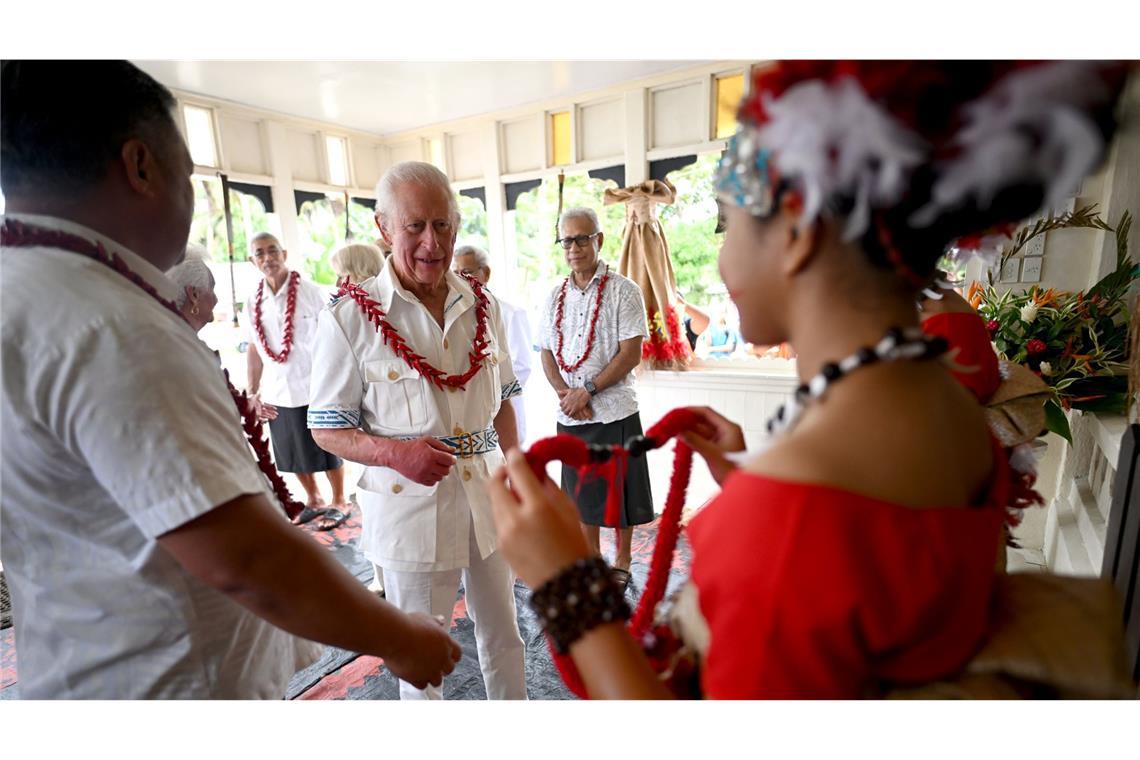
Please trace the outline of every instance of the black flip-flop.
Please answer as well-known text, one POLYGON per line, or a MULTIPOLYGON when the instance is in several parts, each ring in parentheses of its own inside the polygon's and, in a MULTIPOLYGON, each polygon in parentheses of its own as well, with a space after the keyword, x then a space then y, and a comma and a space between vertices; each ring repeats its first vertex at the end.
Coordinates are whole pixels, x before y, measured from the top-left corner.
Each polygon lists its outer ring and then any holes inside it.
POLYGON ((626 570, 618 568, 613 568, 611 571, 611 576, 613 577, 614 581, 618 583, 623 593, 627 590, 632 580, 632 574, 626 570))
POLYGON ((292 521, 294 525, 303 525, 319 517, 325 516, 331 509, 324 507, 318 507, 306 506, 292 521))
POLYGON ((328 531, 334 529, 344 523, 348 517, 348 513, 334 508, 329 508, 325 510, 325 514, 320 517, 324 519, 333 520, 332 524, 316 527, 316 531, 328 531))

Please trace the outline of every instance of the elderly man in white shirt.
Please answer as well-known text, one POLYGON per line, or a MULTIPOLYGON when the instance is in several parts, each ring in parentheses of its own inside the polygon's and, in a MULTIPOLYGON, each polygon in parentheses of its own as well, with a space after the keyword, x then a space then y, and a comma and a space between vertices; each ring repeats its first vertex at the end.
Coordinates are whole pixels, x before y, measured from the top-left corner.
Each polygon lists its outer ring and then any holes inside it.
MULTIPOLYGON (((507 333, 513 372, 523 392, 531 373, 533 345, 530 324, 526 310, 498 297, 507 333)), ((452 267, 457 273, 471 276, 485 286, 489 283, 491 272, 488 255, 483 249, 472 245, 461 245, 456 248, 452 267)), ((517 421, 519 445, 526 443, 525 403, 521 392, 510 399, 517 421)))
POLYGON ((3 376, 0 517, 0 548, 12 598, 21 697, 31 699, 282 698, 293 672, 316 658, 313 640, 380 657, 397 676, 438 684, 458 659, 460 649, 428 616, 407 616, 368 592, 318 544, 286 522, 241 433, 241 420, 215 357, 177 312, 175 285, 161 273, 182 257, 193 211, 192 161, 175 123, 173 95, 143 72, 125 61, 5 61, 0 65, 3 189, 9 212, 0 225, 3 376))
MULTIPOLYGON (((560 398, 557 432, 572 434, 592 444, 620 445, 642 432, 633 374, 641 359, 641 344, 648 334, 643 296, 637 284, 612 270, 599 256, 605 239, 595 212, 588 208, 571 208, 562 213, 559 224, 561 246, 572 271, 549 295, 539 339, 544 373, 560 398)), ((625 588, 630 582, 632 527, 653 521, 654 515, 646 458, 633 457, 623 480, 622 508, 617 533, 614 576, 625 588)), ((600 553, 600 526, 604 525, 606 485, 602 480, 586 481, 579 487, 577 474, 572 468, 562 467, 562 488, 576 499, 587 540, 594 551, 600 553)))
MULTIPOLYGON (((405 162, 392 166, 377 185, 377 217, 392 251, 381 273, 320 314, 308 421, 320 446, 346 459, 367 465, 357 493, 366 514, 377 518, 365 525, 360 546, 367 557, 382 568, 387 598, 401 609, 451 618, 461 577, 489 699, 525 699, 524 648, 516 620, 513 573, 499 552, 486 485, 492 469, 502 461, 501 451, 518 445, 513 406, 502 402, 520 392, 510 359, 499 302, 477 283, 449 271, 460 218, 457 203, 445 175, 429 163, 405 162)), ((401 682, 401 698, 442 698, 441 689, 420 690, 401 682)))
POLYGON ((280 471, 293 473, 306 491, 306 508, 293 521, 300 525, 318 517, 317 530, 329 530, 339 525, 346 519, 349 508, 344 496, 344 469, 342 460, 318 447, 306 425, 312 365, 312 353, 318 315, 327 303, 327 295, 321 288, 286 266, 288 253, 273 234, 263 231, 252 238, 250 261, 265 277, 246 299, 246 314, 249 346, 247 350, 248 390, 261 417, 268 421, 275 462, 280 471), (326 508, 315 475, 318 471, 326 474, 332 490, 332 508, 326 508))

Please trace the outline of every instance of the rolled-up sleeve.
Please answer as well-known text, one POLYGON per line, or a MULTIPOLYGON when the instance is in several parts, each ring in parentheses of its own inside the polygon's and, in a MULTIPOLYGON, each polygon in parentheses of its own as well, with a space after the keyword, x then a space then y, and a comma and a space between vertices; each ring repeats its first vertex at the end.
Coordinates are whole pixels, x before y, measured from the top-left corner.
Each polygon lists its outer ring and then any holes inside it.
POLYGON ((309 406, 306 425, 311 429, 354 429, 360 426, 364 385, 359 363, 343 330, 330 309, 324 309, 319 313, 313 356, 309 406))

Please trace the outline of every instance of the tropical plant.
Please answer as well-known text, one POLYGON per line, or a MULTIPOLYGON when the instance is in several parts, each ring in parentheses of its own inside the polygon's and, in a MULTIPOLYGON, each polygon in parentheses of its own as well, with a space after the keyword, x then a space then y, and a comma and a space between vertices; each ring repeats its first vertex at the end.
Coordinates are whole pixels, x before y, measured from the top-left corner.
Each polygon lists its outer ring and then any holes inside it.
POLYGON ((1128 292, 1134 281, 1140 278, 1140 267, 1131 261, 1127 252, 1131 215, 1126 211, 1114 228, 1103 221, 1092 206, 1058 217, 1050 217, 1023 228, 1003 253, 1002 263, 1034 237, 1049 230, 1070 227, 1096 228, 1113 232, 1116 240, 1116 265, 1114 270, 1086 291, 1074 293, 1035 286, 1026 291, 999 292, 992 283, 984 286, 975 281, 966 297, 985 321, 1000 357, 1028 367, 1051 387, 1054 397, 1045 404, 1048 429, 1072 440, 1064 409, 1125 414, 1128 404, 1129 345, 1128 340, 1128 292))

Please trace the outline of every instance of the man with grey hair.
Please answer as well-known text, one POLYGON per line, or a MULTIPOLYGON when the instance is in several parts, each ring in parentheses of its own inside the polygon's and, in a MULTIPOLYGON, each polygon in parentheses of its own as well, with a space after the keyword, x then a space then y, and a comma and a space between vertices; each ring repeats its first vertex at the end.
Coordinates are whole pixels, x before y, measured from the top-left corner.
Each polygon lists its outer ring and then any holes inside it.
POLYGON ((250 261, 264 276, 246 300, 246 309, 249 347, 247 351, 248 381, 247 388, 260 417, 268 421, 275 462, 280 471, 293 473, 306 491, 306 508, 293 520, 296 525, 317 519, 316 528, 323 531, 337 527, 347 518, 350 508, 344 495, 343 461, 318 446, 306 426, 317 316, 329 299, 322 289, 286 266, 288 252, 271 232, 260 232, 252 238, 250 261), (332 507, 327 509, 315 477, 318 472, 324 472, 332 489, 332 507))
MULTIPOLYGON (((643 434, 632 373, 640 362, 642 340, 648 337, 643 296, 637 284, 612 270, 599 256, 605 240, 596 213, 588 208, 570 208, 559 217, 559 243, 572 273, 549 294, 539 338, 544 373, 560 398, 557 432, 574 435, 593 445, 622 445, 632 437, 643 434)), ((613 576, 625 587, 630 581, 632 527, 651 522, 654 517, 646 458, 633 457, 621 485, 623 490, 617 535, 613 576)), ((579 487, 577 474, 572 468, 562 467, 562 489, 576 499, 585 535, 593 551, 600 554, 600 526, 605 524, 606 483, 600 480, 586 481, 579 487)))
MULTIPOLYGON (((380 274, 338 300, 319 316, 308 424, 321 447, 366 467, 357 492, 365 518, 360 550, 383 570, 387 599, 404 611, 416 610, 450 620, 461 578, 487 693, 491 699, 525 699, 524 646, 517 626, 513 574, 498 550, 487 483, 503 452, 517 446, 516 420, 511 404, 502 403, 521 391, 512 367, 500 303, 478 283, 450 272, 460 215, 446 175, 430 164, 406 161, 390 168, 377 187, 377 216, 382 236, 393 248, 380 274)), ((441 689, 419 690, 401 681, 401 698, 442 698, 441 689)))
MULTIPOLYGON (((508 338, 513 371, 520 386, 523 390, 531 373, 532 338, 529 319, 526 310, 499 297, 508 338)), ((488 253, 475 245, 461 245, 456 248, 452 267, 458 274, 470 276, 487 286, 491 275, 488 253)), ((511 399, 517 421, 519 444, 524 444, 526 440, 525 405, 521 393, 511 399)))

